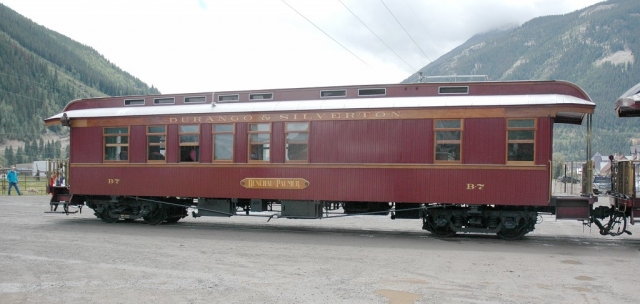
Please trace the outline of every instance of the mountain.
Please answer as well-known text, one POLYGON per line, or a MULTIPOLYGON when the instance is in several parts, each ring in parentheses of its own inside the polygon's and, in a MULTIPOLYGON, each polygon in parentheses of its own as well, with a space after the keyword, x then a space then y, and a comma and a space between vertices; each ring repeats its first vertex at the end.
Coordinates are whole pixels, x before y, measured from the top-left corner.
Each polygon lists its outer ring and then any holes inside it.
MULTIPOLYGON (((35 23, 0 3, 0 144, 8 140, 33 141, 40 140, 42 135, 48 132, 43 123, 43 119, 59 112, 69 101, 80 98, 116 95, 159 94, 157 89, 148 85, 111 63, 93 49, 35 23)), ((65 132, 61 129, 54 129, 53 132, 65 132)))
MULTIPOLYGON (((516 28, 476 35, 462 45, 421 69, 422 75, 486 75, 489 80, 564 80, 572 82, 583 88, 597 105, 594 117, 593 151, 606 155, 618 152, 628 154, 630 145, 640 139, 640 120, 631 118, 617 118, 614 111, 615 100, 631 87, 640 82, 640 66, 637 61, 640 53, 640 0, 609 0, 568 14, 535 18, 516 28)), ((556 125, 554 150, 567 160, 585 160, 583 128, 556 125)), ((420 76, 416 73, 407 78, 403 83, 417 82, 420 76)))

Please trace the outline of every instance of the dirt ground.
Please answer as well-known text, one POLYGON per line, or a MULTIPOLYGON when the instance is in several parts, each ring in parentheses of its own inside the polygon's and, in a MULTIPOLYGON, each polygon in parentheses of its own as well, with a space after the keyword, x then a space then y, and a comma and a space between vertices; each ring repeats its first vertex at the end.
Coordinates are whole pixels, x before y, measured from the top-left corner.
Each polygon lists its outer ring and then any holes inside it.
POLYGON ((576 221, 556 221, 550 216, 522 241, 504 241, 494 236, 462 235, 447 239, 439 239, 422 230, 420 220, 391 220, 387 215, 313 220, 272 219, 246 217, 218 218, 187 218, 173 225, 150 226, 141 221, 106 224, 94 217, 89 208, 75 215, 45 214, 49 209, 46 196, 1 196, 2 211, 0 217, 0 303, 443 303, 634 303, 638 286, 638 262, 640 258, 640 226, 630 226, 633 236, 606 237, 576 221))

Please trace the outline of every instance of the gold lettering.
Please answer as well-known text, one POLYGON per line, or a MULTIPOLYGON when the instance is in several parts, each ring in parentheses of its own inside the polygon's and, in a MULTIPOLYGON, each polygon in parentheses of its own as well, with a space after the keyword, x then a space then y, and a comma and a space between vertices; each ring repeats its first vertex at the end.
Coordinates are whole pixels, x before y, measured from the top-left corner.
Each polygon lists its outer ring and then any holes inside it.
POLYGON ((210 116, 208 117, 207 118, 206 122, 215 122, 214 118, 210 116))
POLYGON ((348 118, 354 119, 355 117, 355 113, 346 113, 345 116, 346 119, 350 119, 348 118))
POLYGON ((334 119, 340 119, 340 113, 331 113, 331 118, 334 119))
POLYGON ((378 118, 384 118, 386 115, 386 113, 384 112, 376 112, 375 116, 378 118))
POLYGON ((297 114, 295 114, 294 113, 293 120, 297 120, 298 118, 297 119, 297 114))
POLYGON ((194 117, 194 122, 201 122, 201 117, 194 117))
POLYGON ((400 118, 400 115, 396 112, 392 112, 392 117, 395 117, 400 118))
POLYGON ((218 119, 218 121, 221 121, 226 122, 227 121, 227 117, 225 116, 219 116, 218 119))
POLYGON ((181 120, 181 122, 189 122, 189 118, 187 117, 182 117, 181 120))
POLYGON ((303 116, 304 117, 301 119, 305 120, 310 119, 312 118, 308 118, 306 113, 304 113, 303 116))
POLYGON ((483 189, 485 186, 485 184, 467 184, 466 189, 467 190, 483 190, 483 189))
POLYGON ((290 117, 286 114, 281 114, 280 116, 280 120, 288 120, 289 118, 290 117))
POLYGON ((269 115, 262 115, 261 118, 261 120, 266 121, 264 120, 269 121, 271 120, 271 116, 269 115))
POLYGON ((253 119, 254 118, 250 115, 245 115, 243 118, 244 121, 252 121, 253 119))
POLYGON ((368 115, 372 114, 369 112, 362 112, 362 114, 364 118, 368 118, 368 115))
POLYGON ((177 122, 177 118, 172 118, 174 117, 170 118, 169 119, 169 123, 176 123, 177 122))
POLYGON ((232 121, 238 121, 239 119, 239 117, 237 116, 231 116, 230 119, 232 121))
POLYGON ((323 119, 326 114, 327 113, 321 113, 323 114, 317 113, 316 112, 316 117, 317 115, 318 119, 323 119))

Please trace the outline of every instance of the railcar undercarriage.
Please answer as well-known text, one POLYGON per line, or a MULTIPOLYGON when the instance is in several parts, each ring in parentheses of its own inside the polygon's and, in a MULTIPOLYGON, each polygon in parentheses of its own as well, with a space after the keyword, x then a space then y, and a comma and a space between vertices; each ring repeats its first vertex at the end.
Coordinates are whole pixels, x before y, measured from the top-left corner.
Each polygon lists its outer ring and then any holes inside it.
MULTIPOLYGON (((539 213, 554 213, 552 209, 539 209, 532 207, 473 205, 421 204, 409 203, 388 203, 364 202, 359 205, 363 210, 344 208, 346 202, 269 200, 265 199, 198 199, 196 203, 193 198, 105 196, 83 196, 86 206, 94 210, 95 216, 107 223, 113 223, 120 220, 129 221, 140 219, 151 225, 166 223, 174 223, 187 216, 189 207, 194 209, 192 217, 213 216, 229 217, 236 215, 256 216, 272 218, 329 218, 360 215, 390 214, 391 219, 402 218, 422 218, 422 228, 439 237, 451 237, 458 233, 468 233, 495 234, 506 240, 517 240, 534 230, 539 218, 539 213), (280 205, 278 210, 272 209, 275 203, 280 205), (335 210, 342 206, 344 213, 335 210)), ((627 214, 610 207, 601 206, 589 211, 590 218, 583 223, 588 226, 595 224, 600 230, 600 234, 615 236, 630 232, 626 230, 627 224, 627 214)), ((82 199, 76 196, 75 203, 82 199)))
POLYGON ((503 239, 512 240, 516 240, 521 238, 528 233, 533 231, 538 217, 538 212, 516 207, 464 206, 442 205, 429 205, 422 210, 423 228, 424 229, 439 237, 450 237, 459 232, 466 233, 495 233, 503 239))
POLYGON ((153 225, 164 223, 174 223, 187 216, 187 208, 191 206, 192 200, 181 199, 177 198, 154 198, 154 200, 129 197, 103 196, 86 197, 86 205, 90 208, 94 210, 94 215, 106 223, 112 223, 121 220, 133 220, 141 218, 147 223, 153 225))

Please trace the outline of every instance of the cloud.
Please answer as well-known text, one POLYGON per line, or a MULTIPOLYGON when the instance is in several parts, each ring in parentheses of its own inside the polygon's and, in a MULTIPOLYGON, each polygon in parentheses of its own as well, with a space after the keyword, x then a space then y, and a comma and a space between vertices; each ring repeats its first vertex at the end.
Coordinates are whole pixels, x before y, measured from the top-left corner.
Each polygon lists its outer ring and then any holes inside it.
POLYGON ((207 8, 207 3, 203 0, 198 0, 198 4, 200 8, 206 10, 207 8))

